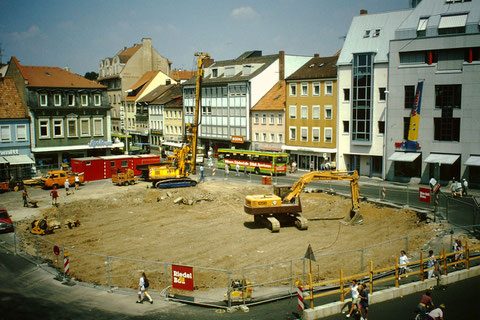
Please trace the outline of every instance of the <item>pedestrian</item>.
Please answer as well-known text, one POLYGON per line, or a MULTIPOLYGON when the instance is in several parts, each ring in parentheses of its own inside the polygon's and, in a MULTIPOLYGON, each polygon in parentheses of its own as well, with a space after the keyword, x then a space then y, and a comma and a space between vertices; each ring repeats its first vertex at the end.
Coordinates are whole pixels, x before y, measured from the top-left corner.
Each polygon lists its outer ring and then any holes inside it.
POLYGON ((330 162, 327 161, 325 164, 325 166, 326 170, 330 170, 331 169, 331 165, 330 162))
POLYGON ((200 167, 200 178, 199 182, 205 181, 204 180, 204 168, 202 164, 200 167))
POLYGON ((56 187, 53 187, 53 189, 50 193, 50 194, 52 198, 52 205, 58 205, 58 190, 57 192, 56 187))
POLYGON ((354 280, 352 280, 352 284, 349 289, 348 288, 346 293, 348 293, 348 291, 350 291, 352 296, 352 303, 350 311, 348 315, 345 316, 348 318, 352 315, 352 314, 355 308, 356 309, 358 310, 359 296, 359 292, 357 282, 354 278, 354 280))
POLYGON ((297 169, 297 165, 296 161, 293 161, 291 167, 292 165, 292 173, 295 173, 297 169))
POLYGON ((225 166, 225 172, 224 173, 226 178, 228 178, 229 174, 229 166, 227 163, 225 166))
POLYGON ((462 194, 463 196, 467 196, 468 182, 465 178, 464 178, 462 182, 462 194))
MULTIPOLYGON (((407 267, 408 262, 409 264, 409 259, 404 250, 401 250, 401 253, 399 259, 399 263, 400 267, 399 271, 399 275, 401 275, 405 274, 405 277, 408 277, 407 273, 406 275, 407 267)), ((400 280, 400 277, 399 278, 400 280)))
POLYGON ((313 159, 310 163, 310 171, 313 171, 314 169, 314 163, 313 159))
POLYGON ((419 314, 421 319, 426 319, 427 314, 427 310, 429 310, 435 306, 431 297, 431 292, 433 292, 429 289, 427 289, 425 293, 426 294, 423 294, 417 307, 417 310, 419 314))
POLYGON ((454 257, 455 258, 455 262, 457 262, 454 266, 455 267, 458 265, 458 260, 459 261, 463 259, 463 250, 462 243, 460 239, 456 239, 458 240, 455 240, 454 251, 457 252, 454 257))
POLYGON ((365 283, 362 283, 360 286, 359 298, 360 300, 359 304, 360 306, 359 312, 360 314, 361 320, 368 320, 368 294, 365 283))
POLYGON ((24 207, 28 207, 28 194, 27 189, 25 186, 22 193, 23 205, 24 207))
POLYGON ((445 308, 445 306, 444 304, 440 304, 439 307, 429 312, 426 319, 431 320, 443 320, 443 312, 445 308))
POLYGON ((236 176, 240 176, 239 169, 240 171, 240 167, 238 163, 236 165, 236 176))
POLYGON ((136 303, 143 303, 144 298, 143 298, 142 294, 146 297, 147 297, 151 305, 152 303, 153 305, 153 300, 148 293, 149 283, 148 279, 145 273, 142 270, 140 279, 139 282, 138 301, 137 299, 136 303))
POLYGON ((325 164, 322 162, 320 166, 321 170, 321 171, 325 171, 325 164))
POLYGON ((248 174, 247 165, 244 165, 244 176, 248 176, 248 174))
POLYGON ((429 250, 429 254, 427 264, 428 271, 427 276, 428 279, 432 278, 434 273, 438 280, 440 275, 439 270, 438 263, 434 257, 434 255, 433 250, 429 250))
POLYGON ((65 181, 64 185, 65 187, 67 197, 70 193, 69 194, 70 187, 70 183, 68 179, 66 180, 65 181))
POLYGON ((75 190, 78 190, 79 189, 80 181, 78 174, 76 175, 75 176, 75 190))

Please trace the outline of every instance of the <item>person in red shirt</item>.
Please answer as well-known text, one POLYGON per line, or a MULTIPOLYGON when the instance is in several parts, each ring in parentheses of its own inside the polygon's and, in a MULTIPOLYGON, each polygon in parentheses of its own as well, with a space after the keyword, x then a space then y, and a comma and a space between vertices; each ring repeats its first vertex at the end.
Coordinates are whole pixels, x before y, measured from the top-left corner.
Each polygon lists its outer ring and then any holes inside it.
POLYGON ((50 194, 52 198, 52 205, 57 205, 58 203, 58 190, 57 192, 56 187, 53 187, 53 189, 50 193, 50 194))
POLYGON ((431 309, 433 309, 434 305, 433 301, 431 297, 431 291, 429 288, 424 295, 422 295, 420 302, 417 307, 418 310, 422 319, 427 319, 427 311, 431 309))

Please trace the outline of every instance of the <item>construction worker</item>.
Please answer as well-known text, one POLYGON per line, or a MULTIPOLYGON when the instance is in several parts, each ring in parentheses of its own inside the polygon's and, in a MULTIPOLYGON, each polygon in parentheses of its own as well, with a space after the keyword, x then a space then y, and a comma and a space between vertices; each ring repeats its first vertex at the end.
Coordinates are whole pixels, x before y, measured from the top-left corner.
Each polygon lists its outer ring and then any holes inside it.
POLYGON ((23 202, 23 206, 25 207, 28 207, 28 196, 27 189, 25 186, 22 193, 23 202))
POLYGON ((58 190, 57 192, 56 187, 53 187, 53 189, 50 193, 50 194, 52 198, 52 205, 58 205, 58 190))

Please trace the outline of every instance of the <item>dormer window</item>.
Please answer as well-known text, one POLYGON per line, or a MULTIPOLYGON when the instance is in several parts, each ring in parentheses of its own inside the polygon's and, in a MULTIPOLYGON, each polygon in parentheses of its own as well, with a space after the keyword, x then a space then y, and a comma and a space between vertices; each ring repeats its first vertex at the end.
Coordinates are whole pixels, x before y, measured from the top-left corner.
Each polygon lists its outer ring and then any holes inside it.
POLYGON ((460 14, 456 15, 440 16, 440 22, 438 26, 438 30, 439 34, 448 34, 465 33, 465 28, 468 14, 460 14))
POLYGON ((218 69, 212 69, 212 77, 214 78, 218 77, 218 69))
POLYGON ((47 94, 41 94, 40 97, 40 106, 47 106, 48 103, 47 94))
POLYGON ((234 67, 225 67, 225 76, 228 77, 233 77, 235 73, 234 71, 234 67))
POLYGON ((251 74, 251 72, 252 66, 250 65, 244 65, 243 68, 243 75, 246 76, 251 74))
POLYGON ((426 30, 428 22, 428 17, 426 18, 420 18, 419 21, 417 28, 417 36, 421 37, 426 35, 426 30))
POLYGON ((375 29, 373 35, 373 37, 378 37, 380 34, 380 29, 375 29))
POLYGON ((362 37, 366 38, 370 37, 370 30, 365 30, 364 36, 362 37))
POLYGON ((81 102, 82 106, 87 106, 88 104, 88 96, 84 94, 82 95, 81 96, 81 102))

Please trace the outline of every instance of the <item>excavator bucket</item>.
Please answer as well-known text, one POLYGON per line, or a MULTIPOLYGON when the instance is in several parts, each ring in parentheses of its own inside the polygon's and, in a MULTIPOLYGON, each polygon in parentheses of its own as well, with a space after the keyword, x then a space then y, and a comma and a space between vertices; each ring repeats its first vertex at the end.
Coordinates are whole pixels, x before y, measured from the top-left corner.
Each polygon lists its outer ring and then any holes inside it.
POLYGON ((346 216, 342 222, 343 223, 347 225, 354 225, 363 223, 363 216, 357 211, 351 210, 350 215, 346 216))

